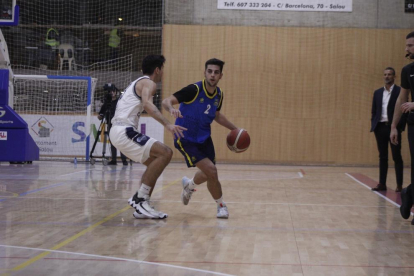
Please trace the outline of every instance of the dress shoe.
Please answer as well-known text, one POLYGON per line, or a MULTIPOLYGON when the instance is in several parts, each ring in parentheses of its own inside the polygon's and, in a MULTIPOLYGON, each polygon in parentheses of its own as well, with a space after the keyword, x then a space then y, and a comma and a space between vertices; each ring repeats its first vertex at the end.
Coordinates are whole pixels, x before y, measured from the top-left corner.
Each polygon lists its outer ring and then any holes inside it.
POLYGON ((385 191, 387 190, 387 186, 383 184, 378 184, 378 185, 370 190, 375 191, 385 191))
POLYGON ((395 192, 401 192, 402 190, 402 185, 397 185, 397 189, 396 187, 395 192))
POLYGON ((413 203, 413 201, 411 191, 411 184, 406 188, 402 189, 401 194, 401 201, 400 212, 401 216, 405 219, 408 219, 410 216, 411 210, 413 203))
POLYGON ((126 160, 122 160, 122 162, 124 166, 128 166, 128 162, 126 160))
POLYGON ((109 162, 108 165, 117 165, 117 162, 113 160, 109 162))

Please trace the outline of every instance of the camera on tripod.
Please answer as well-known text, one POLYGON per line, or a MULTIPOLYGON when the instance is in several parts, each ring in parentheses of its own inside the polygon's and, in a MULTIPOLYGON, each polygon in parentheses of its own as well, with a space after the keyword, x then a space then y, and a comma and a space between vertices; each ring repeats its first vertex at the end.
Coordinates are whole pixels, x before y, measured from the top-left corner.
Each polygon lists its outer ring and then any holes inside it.
MULTIPOLYGON (((109 141, 109 132, 111 128, 111 121, 115 113, 116 107, 117 99, 113 93, 114 92, 119 92, 118 88, 114 84, 110 83, 106 83, 103 87, 104 91, 106 91, 104 94, 104 102, 99 113, 98 118, 101 122, 97 133, 103 133, 103 137, 102 158, 103 164, 106 165, 108 164, 108 160, 105 156, 106 153, 107 141, 109 141)), ((100 139, 100 135, 97 135, 96 137, 90 153, 90 160, 91 164, 95 164, 95 160, 93 154, 98 141, 100 139)), ((113 154, 112 158, 116 163, 116 149, 112 146, 111 146, 113 154)))
POLYGON ((118 88, 113 84, 111 83, 106 83, 103 87, 104 91, 106 91, 105 95, 104 96, 104 104, 109 106, 112 100, 112 92, 119 92, 118 88))

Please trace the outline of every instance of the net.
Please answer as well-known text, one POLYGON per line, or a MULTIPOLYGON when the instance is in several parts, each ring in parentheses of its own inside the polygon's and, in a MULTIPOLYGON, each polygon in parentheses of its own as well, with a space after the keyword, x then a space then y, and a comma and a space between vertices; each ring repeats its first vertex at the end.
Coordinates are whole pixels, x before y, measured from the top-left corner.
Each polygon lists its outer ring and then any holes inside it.
POLYGON ((97 79, 88 77, 60 76, 20 75, 15 75, 14 108, 17 113, 28 123, 29 131, 40 150, 40 157, 86 157, 89 150, 89 139, 91 120, 91 104, 94 100, 94 91, 97 83, 97 79))
POLYGON ((104 92, 102 88, 106 83, 115 84, 118 89, 124 90, 131 81, 141 76, 140 70, 142 59, 149 54, 161 54, 161 44, 163 9, 163 0, 146 1, 142 0, 113 0, 105 1, 91 0, 87 1, 77 0, 58 1, 54 0, 18 0, 16 4, 20 6, 20 18, 19 25, 15 27, 2 29, 9 48, 13 49, 10 54, 11 65, 15 74, 36 75, 53 75, 88 76, 98 79, 96 94, 96 99, 102 100, 104 92))

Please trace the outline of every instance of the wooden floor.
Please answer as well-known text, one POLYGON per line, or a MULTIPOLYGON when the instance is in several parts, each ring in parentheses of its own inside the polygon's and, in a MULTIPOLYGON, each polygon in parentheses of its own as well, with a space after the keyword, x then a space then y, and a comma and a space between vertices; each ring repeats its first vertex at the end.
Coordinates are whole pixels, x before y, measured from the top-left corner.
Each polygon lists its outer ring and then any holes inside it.
MULTIPOLYGON (((390 167, 388 181, 389 191, 381 194, 369 191, 378 176, 378 168, 245 165, 218 164, 219 174, 230 215, 228 220, 216 219, 216 206, 205 185, 199 186, 187 207, 180 202, 181 178, 185 175, 192 177, 194 172, 181 163, 170 164, 157 183, 152 199, 156 208, 169 214, 166 220, 137 220, 132 217, 133 209, 127 205, 127 200, 136 190, 144 167, 136 163, 131 166, 104 166, 99 163, 93 165, 78 163, 42 161, 27 165, 12 165, 0 162, 0 275, 251 275, 316 275, 414 275, 414 229, 409 220, 403 220, 398 212, 399 196, 392 191, 395 187, 394 171, 390 167)), ((405 187, 409 178, 409 169, 404 171, 405 187)))

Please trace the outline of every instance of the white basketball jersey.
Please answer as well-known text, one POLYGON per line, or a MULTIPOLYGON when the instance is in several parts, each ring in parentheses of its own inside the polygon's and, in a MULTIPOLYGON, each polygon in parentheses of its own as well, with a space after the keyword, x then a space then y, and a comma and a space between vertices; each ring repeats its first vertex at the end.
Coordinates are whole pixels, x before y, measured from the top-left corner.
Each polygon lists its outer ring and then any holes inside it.
POLYGON ((141 114, 143 110, 143 106, 142 102, 141 97, 136 94, 135 87, 136 83, 142 79, 149 79, 149 76, 143 76, 132 82, 126 89, 119 99, 117 103, 115 114, 111 122, 113 125, 126 126, 131 126, 138 130, 138 125, 141 114))

